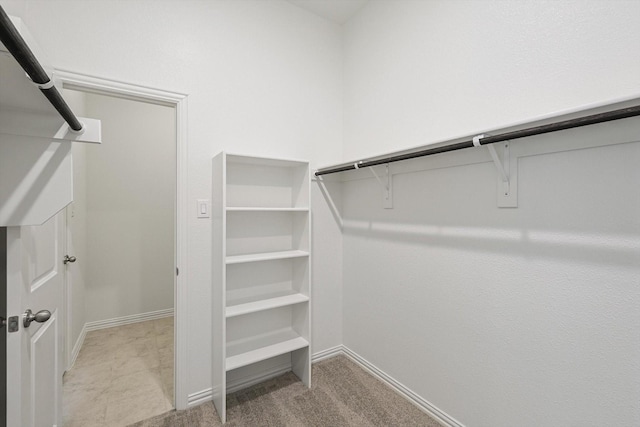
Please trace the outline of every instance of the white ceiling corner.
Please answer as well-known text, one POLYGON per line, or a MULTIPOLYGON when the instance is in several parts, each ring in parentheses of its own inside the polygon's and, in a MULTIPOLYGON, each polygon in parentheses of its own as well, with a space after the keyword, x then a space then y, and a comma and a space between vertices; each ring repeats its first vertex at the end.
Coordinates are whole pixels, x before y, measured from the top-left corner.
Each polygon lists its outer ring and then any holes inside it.
POLYGON ((349 19, 370 0, 286 0, 291 3, 315 14, 339 24, 343 24, 349 19))

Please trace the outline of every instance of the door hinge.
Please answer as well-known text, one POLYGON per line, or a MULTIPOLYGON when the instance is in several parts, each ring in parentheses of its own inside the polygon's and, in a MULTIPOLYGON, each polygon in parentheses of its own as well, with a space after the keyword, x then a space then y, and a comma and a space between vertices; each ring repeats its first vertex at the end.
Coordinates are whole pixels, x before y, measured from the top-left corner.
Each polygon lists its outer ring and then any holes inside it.
POLYGON ((179 269, 180 268, 176 267, 176 276, 179 276, 179 269))

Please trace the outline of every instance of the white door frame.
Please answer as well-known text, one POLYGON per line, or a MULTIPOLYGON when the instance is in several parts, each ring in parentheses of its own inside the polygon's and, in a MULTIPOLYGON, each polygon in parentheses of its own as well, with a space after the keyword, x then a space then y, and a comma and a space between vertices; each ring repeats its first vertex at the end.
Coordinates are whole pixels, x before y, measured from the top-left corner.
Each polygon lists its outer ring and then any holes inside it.
POLYGON ((187 159, 187 94, 166 91, 87 75, 65 70, 55 69, 54 74, 62 83, 64 88, 109 95, 133 100, 174 107, 176 112, 176 164, 177 170, 175 216, 175 267, 179 269, 179 274, 175 276, 174 297, 174 327, 175 335, 174 342, 175 356, 174 381, 175 391, 174 396, 176 409, 187 409, 187 390, 186 386, 187 370, 187 266, 187 159))

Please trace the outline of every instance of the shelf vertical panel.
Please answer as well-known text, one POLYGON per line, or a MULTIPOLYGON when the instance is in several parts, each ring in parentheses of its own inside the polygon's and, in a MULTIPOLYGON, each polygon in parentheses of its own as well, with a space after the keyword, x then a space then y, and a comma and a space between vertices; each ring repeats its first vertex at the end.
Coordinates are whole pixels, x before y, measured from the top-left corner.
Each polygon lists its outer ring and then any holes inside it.
POLYGON ((292 371, 302 382, 306 387, 311 388, 311 366, 310 347, 308 346, 291 352, 292 371))
MULTIPOLYGON (((312 343, 311 324, 312 298, 308 304, 292 307, 292 316, 291 323, 294 331, 309 342, 309 346, 291 352, 292 371, 307 387, 311 387, 311 347, 312 343)), ((306 258, 295 260, 292 265, 292 280, 298 283, 300 287, 300 293, 308 295, 311 299, 312 294, 311 285, 311 276, 312 260, 310 256, 306 258)), ((298 222, 294 223, 294 234, 298 234, 299 238, 305 241, 305 244, 311 252, 310 230, 311 232, 311 213, 308 212, 304 222, 298 222)), ((309 185, 309 181, 303 178, 309 176, 307 170, 307 174, 302 177, 304 187, 309 185)))
MULTIPOLYGON (((306 294, 311 298, 308 304, 292 307, 292 326, 294 331, 309 342, 309 346, 291 352, 292 371, 307 387, 311 388, 311 375, 312 333, 311 329, 312 309, 312 260, 311 256, 312 248, 312 212, 310 208, 302 221, 298 218, 294 218, 293 224, 293 237, 300 247, 307 247, 311 255, 303 262, 295 263, 292 272, 294 279, 301 282, 301 293, 306 294)), ((293 172, 293 180, 299 186, 297 191, 293 191, 294 198, 291 203, 295 206, 311 206, 311 186, 309 162, 296 168, 293 172)))
MULTIPOLYGON (((313 306, 312 304, 313 298, 307 305, 306 323, 307 321, 307 335, 305 338, 309 341, 309 346, 306 350, 306 354, 302 354, 303 357, 300 361, 299 351, 292 353, 292 360, 294 364, 294 368, 301 363, 305 363, 306 371, 302 370, 299 374, 304 384, 310 389, 312 385, 311 373, 312 375, 312 354, 313 350, 312 339, 312 330, 313 306)), ((302 171, 304 184, 307 192, 306 197, 306 202, 310 208, 307 214, 307 243, 311 255, 312 254, 313 218, 311 207, 311 172, 309 163, 307 163, 306 168, 302 171)), ((312 257, 309 255, 306 266, 306 291, 310 298, 312 298, 312 257)), ((294 275, 295 273, 300 270, 294 270, 294 275)), ((301 269, 304 271, 304 264, 301 269)))
POLYGON ((213 158, 212 207, 213 222, 212 227, 212 279, 212 393, 213 401, 222 423, 226 422, 226 320, 225 316, 226 294, 226 267, 224 261, 226 257, 226 154, 222 152, 213 158))

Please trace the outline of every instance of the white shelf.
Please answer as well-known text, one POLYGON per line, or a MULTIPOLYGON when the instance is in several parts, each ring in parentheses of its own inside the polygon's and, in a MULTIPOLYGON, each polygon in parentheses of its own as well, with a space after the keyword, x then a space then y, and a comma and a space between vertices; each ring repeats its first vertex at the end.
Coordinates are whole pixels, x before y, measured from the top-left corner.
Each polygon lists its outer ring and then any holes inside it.
POLYGON ((225 366, 227 371, 235 369, 287 353, 304 348, 309 346, 308 341, 301 337, 292 330, 283 330, 265 337, 260 337, 248 342, 238 344, 230 343, 227 348, 228 354, 233 354, 226 358, 225 366), (241 350, 235 355, 234 350, 241 350))
POLYGON ((277 207, 228 207, 225 209, 229 212, 308 212, 310 208, 302 207, 281 207, 283 208, 277 207))
POLYGON ((306 167, 308 166, 308 162, 304 160, 286 159, 264 157, 260 157, 249 155, 227 153, 226 157, 228 164, 240 164, 258 166, 264 166, 280 168, 306 167))
POLYGON ((310 174, 308 162, 294 159, 276 159, 220 152, 212 159, 212 342, 212 399, 223 424, 226 419, 226 396, 228 376, 247 378, 268 374, 265 370, 270 362, 289 363, 292 371, 307 387, 311 386, 311 253, 310 231, 311 227, 310 174))
POLYGON ((226 317, 228 318, 232 317, 256 312, 280 307, 302 303, 309 301, 309 297, 299 293, 294 294, 271 298, 240 304, 229 306, 226 307, 226 317))
POLYGON ((233 264, 253 262, 263 261, 292 258, 305 257, 309 256, 309 252, 305 251, 297 250, 292 250, 288 251, 271 252, 240 255, 226 256, 226 264, 233 264))

